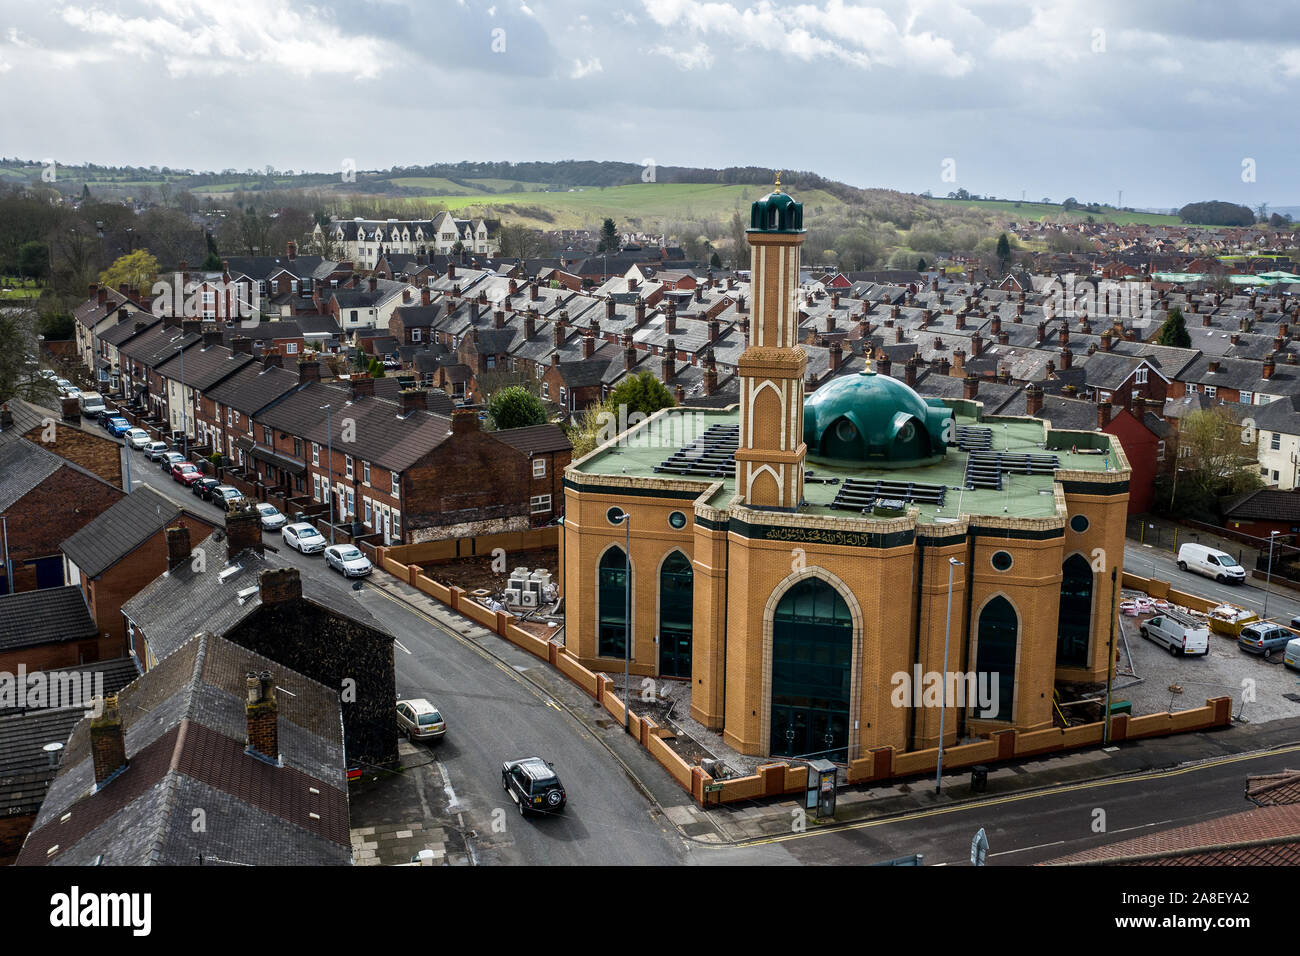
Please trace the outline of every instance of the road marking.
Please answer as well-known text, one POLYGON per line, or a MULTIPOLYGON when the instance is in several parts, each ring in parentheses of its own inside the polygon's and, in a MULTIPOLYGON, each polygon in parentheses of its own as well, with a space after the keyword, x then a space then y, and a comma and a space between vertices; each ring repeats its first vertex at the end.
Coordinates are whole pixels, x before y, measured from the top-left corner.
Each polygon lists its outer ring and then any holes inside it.
POLYGON ((1030 851, 1064 844, 1065 840, 1060 840, 1049 843, 1033 846, 1003 851, 987 854, 988 857, 992 857, 1030 851))
POLYGON ((551 699, 547 699, 545 703, 548 706, 554 709, 558 712, 563 713, 562 709, 551 699))
POLYGON ((1112 831, 1106 831, 1111 834, 1115 834, 1162 825, 1174 822, 1173 820, 1165 820, 1112 831))
POLYGON ((435 761, 443 780, 443 789, 449 798, 448 809, 449 812, 457 812, 460 808, 459 801, 450 781, 450 776, 444 764, 440 761, 435 761))
POLYGON ((412 653, 409 649, 404 646, 400 641, 394 638, 394 644, 401 650, 409 655, 412 653))

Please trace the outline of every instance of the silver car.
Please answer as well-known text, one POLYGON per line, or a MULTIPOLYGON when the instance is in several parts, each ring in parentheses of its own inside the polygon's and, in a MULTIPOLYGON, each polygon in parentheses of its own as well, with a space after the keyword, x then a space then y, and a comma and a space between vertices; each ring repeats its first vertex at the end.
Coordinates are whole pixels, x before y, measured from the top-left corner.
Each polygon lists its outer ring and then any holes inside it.
POLYGON ((333 545, 325 549, 326 564, 339 571, 346 577, 363 577, 368 575, 373 571, 373 566, 369 559, 354 545, 349 544, 333 545))
POLYGON ((273 506, 267 502, 257 503, 256 508, 261 519, 261 523, 264 530, 270 531, 282 528, 287 523, 287 518, 273 506))

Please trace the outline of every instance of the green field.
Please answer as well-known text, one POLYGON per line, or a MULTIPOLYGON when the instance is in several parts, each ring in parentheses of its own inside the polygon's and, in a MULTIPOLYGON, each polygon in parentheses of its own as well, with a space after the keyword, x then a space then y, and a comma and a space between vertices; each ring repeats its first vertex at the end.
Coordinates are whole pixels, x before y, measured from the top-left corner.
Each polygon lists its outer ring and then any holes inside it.
MULTIPOLYGON (((753 185, 686 184, 674 183, 638 183, 611 187, 578 187, 568 192, 518 192, 476 196, 434 194, 418 197, 431 204, 456 212, 468 210, 490 216, 495 206, 541 207, 554 215, 552 223, 532 218, 517 210, 502 210, 510 221, 551 229, 580 228, 599 224, 606 216, 622 223, 636 223, 644 229, 668 221, 715 219, 728 217, 736 209, 746 210, 749 203, 766 193, 766 188, 753 185)), ((807 190, 797 195, 807 208, 821 206, 827 209, 840 206, 840 200, 822 190, 807 190)))
POLYGON ((447 179, 438 177, 398 177, 387 180, 398 187, 418 189, 449 195, 484 195, 484 190, 468 189, 447 179))
POLYGON ((1038 221, 1046 218, 1056 221, 1083 222, 1091 215, 1097 221, 1122 224, 1181 225, 1178 216, 1117 210, 1108 206, 1101 206, 1101 213, 1089 213, 1081 208, 1067 212, 1059 205, 1034 202, 1020 202, 1004 200, 967 200, 934 198, 929 201, 941 206, 957 206, 975 209, 1011 219, 1032 220, 1038 221))

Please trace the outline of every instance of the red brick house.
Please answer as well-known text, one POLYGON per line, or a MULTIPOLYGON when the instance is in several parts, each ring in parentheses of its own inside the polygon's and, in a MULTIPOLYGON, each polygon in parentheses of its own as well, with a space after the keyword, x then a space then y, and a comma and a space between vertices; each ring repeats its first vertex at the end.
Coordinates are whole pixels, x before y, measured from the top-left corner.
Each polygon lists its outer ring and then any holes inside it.
POLYGON ((527 455, 529 479, 529 506, 530 522, 534 527, 549 524, 563 513, 563 472, 572 459, 572 444, 562 429, 552 423, 504 430, 490 433, 497 439, 527 455))

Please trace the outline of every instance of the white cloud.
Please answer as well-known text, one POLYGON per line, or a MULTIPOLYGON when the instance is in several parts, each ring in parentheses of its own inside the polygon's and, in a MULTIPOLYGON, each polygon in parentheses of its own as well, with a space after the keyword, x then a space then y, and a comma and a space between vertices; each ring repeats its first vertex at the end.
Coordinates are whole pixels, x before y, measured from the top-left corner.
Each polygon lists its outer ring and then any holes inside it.
POLYGON ((570 74, 570 79, 581 79, 595 73, 603 72, 603 68, 599 58, 593 57, 585 61, 579 59, 575 59, 570 74))
POLYGON ((714 58, 708 46, 701 41, 689 48, 681 49, 666 45, 659 45, 651 48, 649 52, 654 55, 664 56, 671 59, 681 70, 710 69, 714 63, 714 58))

